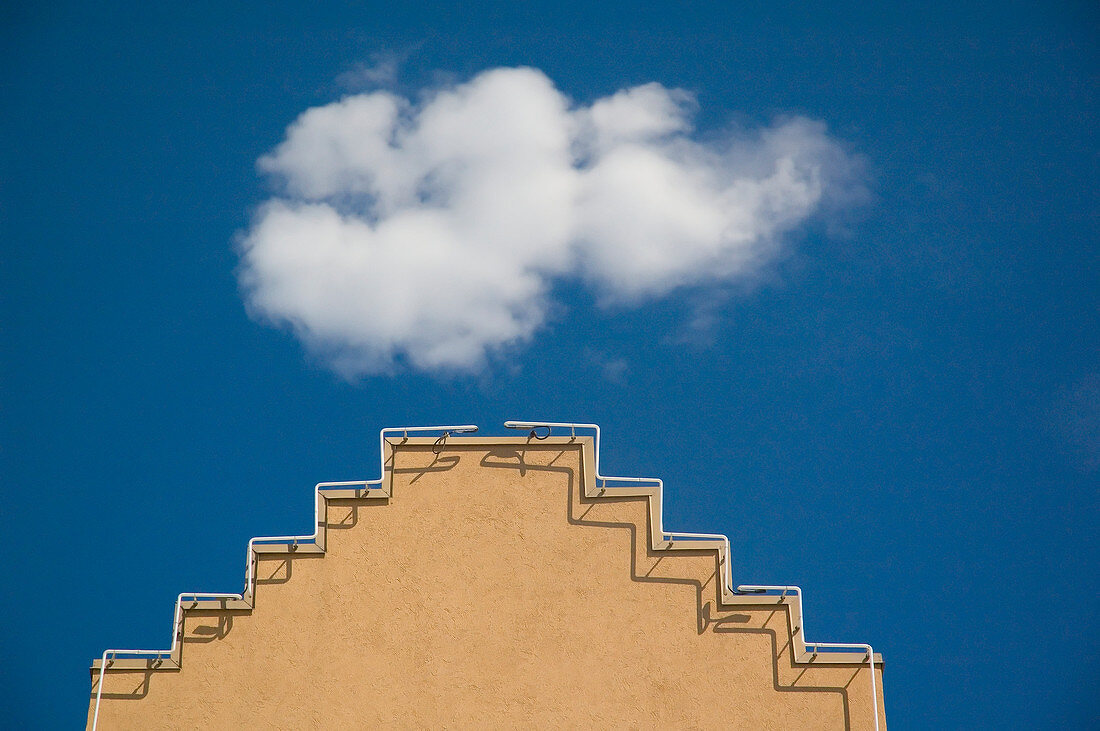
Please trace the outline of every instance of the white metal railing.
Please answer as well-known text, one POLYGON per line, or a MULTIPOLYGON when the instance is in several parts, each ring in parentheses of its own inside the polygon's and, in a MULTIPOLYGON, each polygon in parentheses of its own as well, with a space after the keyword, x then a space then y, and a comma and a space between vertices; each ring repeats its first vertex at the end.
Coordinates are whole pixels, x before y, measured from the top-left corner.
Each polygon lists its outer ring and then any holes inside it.
POLYGON ((314 513, 314 533, 308 536, 264 536, 251 538, 247 546, 246 563, 246 582, 245 589, 248 593, 254 590, 254 567, 257 556, 254 548, 257 543, 266 544, 290 544, 295 547, 300 542, 315 542, 318 536, 321 504, 320 489, 342 489, 357 488, 361 485, 368 489, 372 485, 380 485, 385 478, 385 445, 386 435, 401 432, 406 440, 409 433, 436 432, 443 432, 442 439, 451 433, 466 433, 478 431, 477 425, 453 425, 449 426, 406 427, 385 427, 379 432, 380 454, 380 477, 372 480, 331 482, 319 483, 315 486, 314 513))
POLYGON ((875 731, 879 730, 877 686, 874 669, 874 652, 871 645, 858 643, 842 643, 810 642, 805 638, 802 590, 799 586, 742 585, 734 586, 732 580, 731 546, 727 536, 719 534, 676 532, 665 531, 663 525, 663 481, 658 478, 609 477, 600 474, 600 428, 597 424, 532 421, 505 421, 505 427, 516 429, 531 429, 532 438, 546 439, 554 428, 567 428, 575 439, 577 429, 594 430, 594 449, 595 475, 598 487, 604 488, 607 481, 614 481, 655 484, 659 490, 658 498, 662 504, 658 506, 657 517, 658 528, 669 549, 673 547, 675 539, 700 540, 720 540, 723 548, 719 550, 719 562, 725 566, 725 587, 728 592, 738 594, 780 592, 779 603, 783 602, 788 594, 796 596, 800 626, 795 627, 792 615, 792 637, 801 632, 803 642, 808 648, 813 647, 811 662, 818 657, 818 649, 858 649, 866 652, 870 673, 875 731), (539 435, 536 430, 546 428, 546 434, 539 435))
MULTIPOLYGON (((314 488, 314 531, 311 535, 261 536, 250 539, 247 548, 245 589, 240 593, 190 592, 178 594, 175 606, 172 641, 168 650, 124 649, 107 649, 102 654, 92 731, 97 728, 105 674, 109 666, 119 655, 153 657, 155 669, 166 657, 174 656, 183 637, 183 603, 186 598, 194 602, 193 609, 200 600, 235 600, 248 602, 255 592, 255 567, 258 556, 255 546, 259 544, 290 544, 294 548, 300 543, 316 543, 322 524, 321 520, 322 490, 341 489, 370 489, 383 483, 386 472, 386 434, 401 433, 406 440, 410 433, 443 432, 442 441, 451 433, 467 433, 477 431, 477 425, 390 427, 380 430, 380 478, 368 480, 318 483, 314 488)), ((805 639, 802 591, 798 586, 751 585, 745 584, 734 586, 732 582, 731 548, 728 536, 720 534, 667 531, 663 528, 663 505, 658 504, 657 525, 666 549, 673 549, 677 540, 692 542, 709 540, 720 541, 719 561, 724 567, 725 591, 738 594, 779 592, 778 602, 783 603, 788 595, 796 596, 800 626, 795 627, 792 616, 792 637, 801 633, 804 646, 813 648, 811 662, 817 658, 819 650, 859 649, 864 651, 869 665, 875 729, 879 730, 877 686, 874 669, 874 651, 870 644, 811 642, 805 639)), ((554 428, 567 428, 575 439, 577 429, 593 430, 594 434, 594 470, 597 485, 603 494, 608 482, 644 483, 657 488, 659 502, 663 502, 664 486, 661 478, 607 476, 600 473, 600 428, 597 424, 565 422, 519 421, 509 420, 503 426, 513 429, 531 429, 532 438, 546 439, 554 428), (548 431, 540 436, 536 430, 544 428, 548 431)))
MULTIPOLYGON (((600 428, 597 424, 526 421, 505 421, 505 427, 516 429, 531 429, 533 438, 543 439, 548 436, 553 428, 569 428, 572 436, 576 437, 576 429, 594 430, 594 469, 597 486, 603 489, 608 481, 636 483, 648 483, 658 488, 659 498, 663 500, 663 481, 659 478, 648 478, 605 476, 600 473, 600 428), (546 435, 539 436, 536 430, 542 428, 547 429, 546 435)), ((732 591, 732 571, 729 559, 731 552, 728 536, 720 534, 668 531, 663 528, 663 508, 657 514, 658 530, 666 544, 666 549, 673 548, 676 540, 694 541, 711 540, 723 542, 724 556, 720 551, 719 562, 725 565, 725 581, 727 591, 732 591)))
POLYGON ((308 535, 264 536, 250 538, 247 548, 245 588, 241 593, 187 592, 179 594, 175 604, 172 641, 168 650, 128 649, 107 649, 102 653, 92 730, 97 729, 105 675, 108 667, 119 655, 152 657, 156 668, 166 656, 173 658, 182 640, 183 603, 186 598, 194 602, 193 608, 201 600, 234 600, 247 602, 254 595, 256 578, 254 570, 258 555, 255 548, 257 544, 289 544, 294 547, 301 543, 316 543, 322 525, 320 512, 322 503, 321 490, 360 488, 367 490, 382 483, 386 473, 386 460, 385 447, 387 434, 401 433, 406 440, 410 433, 443 432, 441 440, 451 433, 467 433, 477 431, 477 425, 457 425, 453 426, 391 427, 381 429, 379 435, 380 457, 380 477, 372 480, 328 482, 318 483, 314 488, 314 532, 308 535))
POLYGON ((777 602, 782 603, 788 595, 793 595, 797 598, 800 626, 795 627, 792 620, 792 636, 797 635, 801 630, 803 643, 809 648, 813 648, 811 662, 817 658, 819 649, 858 650, 863 650, 866 654, 870 674, 871 690, 874 718, 874 728, 879 731, 877 682, 875 677, 874 658, 874 651, 870 644, 854 643, 811 642, 805 638, 805 619, 802 590, 799 586, 791 585, 752 585, 746 584, 737 586, 738 593, 765 593, 780 592, 777 602))

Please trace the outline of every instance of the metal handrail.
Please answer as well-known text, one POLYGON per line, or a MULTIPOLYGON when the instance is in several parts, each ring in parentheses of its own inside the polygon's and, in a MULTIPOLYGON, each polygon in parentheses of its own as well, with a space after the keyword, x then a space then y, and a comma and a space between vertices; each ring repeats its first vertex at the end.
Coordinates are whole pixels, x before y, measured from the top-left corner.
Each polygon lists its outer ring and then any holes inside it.
MULTIPOLYGON (((533 421, 517 421, 511 420, 503 423, 506 428, 519 429, 530 429, 547 428, 547 434, 539 438, 532 430, 532 435, 540 439, 548 437, 553 428, 569 428, 574 439, 576 435, 576 429, 587 429, 594 430, 594 445, 595 477, 604 489, 607 481, 616 481, 640 483, 653 483, 658 488, 661 500, 663 500, 664 487, 662 478, 615 477, 600 475, 600 439, 601 431, 599 425, 587 423, 568 423, 533 421)), ((658 530, 667 544, 666 549, 673 549, 676 539, 695 540, 717 540, 723 543, 725 550, 724 556, 720 554, 720 563, 725 564, 726 590, 732 592, 732 568, 728 559, 731 554, 731 549, 728 537, 720 534, 666 531, 663 527, 663 509, 658 512, 658 530)))
POLYGON ((218 599, 243 601, 247 603, 254 594, 256 578, 254 569, 258 554, 254 551, 257 543, 290 543, 293 547, 300 543, 316 543, 320 530, 321 489, 346 488, 362 486, 367 489, 372 485, 381 485, 386 475, 386 458, 385 447, 387 434, 402 433, 405 441, 410 433, 433 432, 443 432, 442 440, 451 433, 466 433, 478 431, 477 425, 455 425, 457 426, 387 427, 379 431, 380 455, 380 478, 358 481, 321 482, 314 486, 314 531, 311 535, 262 536, 250 538, 247 546, 245 587, 241 593, 190 592, 179 594, 175 604, 172 641, 168 650, 128 649, 107 649, 102 653, 92 730, 96 731, 106 670, 118 655, 131 655, 154 656, 158 665, 165 656, 174 657, 182 637, 183 602, 186 597, 196 602, 203 599, 218 599))
MULTIPOLYGON (((245 589, 240 593, 189 592, 179 594, 175 604, 172 642, 168 650, 126 649, 107 649, 102 653, 92 731, 97 729, 105 673, 118 655, 134 655, 155 656, 158 666, 165 656, 173 657, 182 640, 183 602, 188 597, 196 604, 203 599, 248 601, 255 591, 255 563, 258 557, 255 547, 258 543, 316 543, 320 530, 321 489, 379 486, 384 480, 386 472, 386 434, 402 433, 405 441, 410 433, 441 431, 443 440, 451 433, 467 433, 477 431, 477 425, 400 427, 383 428, 379 433, 380 451, 380 478, 358 481, 322 482, 314 486, 314 531, 311 535, 263 536, 250 538, 247 549, 245 589)), ((554 428, 569 428, 573 439, 578 428, 594 430, 594 473, 602 492, 608 481, 639 483, 650 483, 658 489, 658 498, 662 503, 658 510, 658 530, 666 544, 665 549, 673 549, 676 539, 697 540, 719 540, 722 544, 719 554, 719 563, 725 565, 725 587, 728 592, 742 594, 778 591, 781 604, 789 593, 796 597, 801 625, 805 625, 802 602, 802 590, 799 586, 740 585, 733 589, 730 542, 727 536, 720 534, 666 531, 663 527, 663 481, 659 478, 607 476, 600 474, 600 428, 597 424, 562 422, 522 421, 506 421, 503 426, 514 429, 532 429, 532 437, 546 439, 554 428), (534 429, 547 428, 547 434, 538 437, 534 429)), ((806 641, 804 626, 792 627, 792 637, 802 631, 804 645, 814 648, 811 662, 818 656, 818 649, 860 649, 866 652, 870 671, 875 730, 879 730, 877 686, 874 669, 874 651, 870 644, 813 642, 806 641)))
POLYGON ((810 662, 817 658, 819 648, 838 649, 861 649, 866 652, 870 675, 875 731, 879 730, 877 684, 875 676, 874 659, 874 652, 871 644, 851 643, 812 642, 805 638, 805 618, 802 589, 795 585, 756 585, 744 584, 737 587, 738 593, 762 593, 780 591, 779 603, 783 602, 789 594, 795 596, 798 603, 798 613, 800 620, 800 627, 794 627, 792 617, 792 637, 801 631, 803 642, 808 650, 810 646, 814 648, 810 662))
POLYGON ((266 543, 290 543, 295 546, 299 542, 315 542, 318 536, 320 521, 320 509, 319 490, 327 488, 346 488, 361 485, 367 486, 381 484, 385 475, 385 442, 386 434, 400 432, 407 441, 409 433, 444 431, 444 438, 451 433, 466 433, 478 431, 477 425, 458 425, 452 426, 403 427, 389 427, 381 429, 379 434, 380 450, 380 477, 372 480, 317 483, 315 487, 314 514, 314 533, 307 536, 264 536, 251 538, 247 546, 246 562, 246 580, 245 591, 251 593, 254 589, 254 565, 257 555, 254 551, 254 547, 257 542, 266 543))
POLYGON ((817 658, 817 648, 844 649, 861 649, 866 650, 870 671, 875 731, 879 730, 877 686, 874 669, 874 652, 871 645, 858 643, 812 643, 805 640, 804 621, 801 588, 797 586, 739 585, 734 590, 732 579, 731 545, 727 536, 719 534, 676 532, 665 531, 663 527, 663 481, 658 478, 634 478, 602 476, 599 471, 600 457, 600 428, 597 424, 581 423, 530 421, 505 421, 505 427, 516 429, 532 429, 532 436, 539 439, 546 439, 554 428, 569 428, 572 438, 576 437, 576 429, 590 429, 595 431, 594 444, 595 478, 598 482, 605 483, 609 480, 632 482, 653 482, 659 489, 659 499, 662 503, 658 513, 657 522, 663 540, 667 541, 666 549, 672 549, 675 538, 685 538, 690 540, 709 539, 722 541, 724 552, 719 549, 719 562, 725 564, 726 591, 742 594, 775 591, 781 591, 780 603, 790 594, 796 595, 801 625, 797 628, 792 626, 792 637, 802 631, 803 644, 814 647, 813 660, 817 658), (546 434, 539 436, 533 430, 545 427, 546 434))

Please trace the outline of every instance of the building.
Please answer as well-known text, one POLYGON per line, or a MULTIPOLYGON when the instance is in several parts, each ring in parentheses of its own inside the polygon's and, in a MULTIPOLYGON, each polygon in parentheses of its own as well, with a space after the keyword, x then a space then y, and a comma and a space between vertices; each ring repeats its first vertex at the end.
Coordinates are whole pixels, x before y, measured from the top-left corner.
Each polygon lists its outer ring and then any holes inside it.
POLYGON ((808 644, 802 633, 801 592, 795 587, 730 586, 728 541, 721 536, 666 532, 661 519, 662 484, 658 479, 605 477, 599 473, 599 432, 593 426, 516 424, 522 437, 459 437, 474 426, 382 430, 382 478, 374 481, 317 485, 315 535, 256 538, 249 542, 244 593, 183 595, 176 601, 172 647, 162 650, 108 650, 92 667, 88 726, 114 728, 538 727, 885 728, 881 658, 865 645, 808 644))

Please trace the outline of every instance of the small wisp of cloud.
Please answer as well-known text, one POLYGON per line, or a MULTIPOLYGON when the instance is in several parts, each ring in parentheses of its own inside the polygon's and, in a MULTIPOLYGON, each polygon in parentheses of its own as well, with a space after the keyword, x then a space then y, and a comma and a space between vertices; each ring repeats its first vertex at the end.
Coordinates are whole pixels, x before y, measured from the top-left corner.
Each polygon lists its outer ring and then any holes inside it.
MULTIPOLYGON (((527 345, 562 305, 553 301, 553 283, 566 277, 585 284, 601 304, 635 308, 684 287, 720 286, 752 275, 777 255, 785 236, 860 187, 859 164, 817 121, 793 117, 766 127, 699 139, 692 124, 696 101, 690 93, 653 83, 622 90, 586 105, 573 104, 542 72, 531 68, 498 68, 409 100, 385 89, 353 94, 336 102, 306 110, 287 130, 286 138, 258 163, 278 189, 239 236, 240 281, 249 311, 257 318, 292 329, 307 347, 348 378, 392 370, 396 364, 432 372, 475 372, 504 350, 527 345)), ((375 85, 390 78, 389 66, 376 64, 357 71, 375 85)))
POLYGON ((388 51, 371 54, 368 62, 359 62, 352 65, 337 76, 335 80, 338 86, 347 91, 357 93, 382 89, 391 89, 397 85, 401 66, 415 49, 415 46, 402 52, 388 51))
POLYGON ((585 362, 607 383, 618 385, 625 383, 630 370, 630 362, 625 358, 610 354, 601 349, 589 346, 584 349, 582 355, 585 362))

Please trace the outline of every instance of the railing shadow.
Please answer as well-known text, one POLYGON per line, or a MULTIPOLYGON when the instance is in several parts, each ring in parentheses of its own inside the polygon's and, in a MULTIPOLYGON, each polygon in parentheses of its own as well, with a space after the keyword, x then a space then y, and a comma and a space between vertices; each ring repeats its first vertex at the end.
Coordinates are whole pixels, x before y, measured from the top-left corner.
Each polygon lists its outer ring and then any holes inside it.
POLYGON ((315 553, 305 553, 296 555, 292 553, 282 555, 273 555, 269 554, 258 559, 256 566, 256 574, 254 582, 257 587, 261 586, 280 585, 288 583, 292 579, 295 562, 305 560, 318 560, 323 558, 325 554, 315 553), (266 568, 261 574, 261 567, 266 568))
MULTIPOLYGON (((149 691, 150 679, 154 671, 150 669, 143 671, 130 671, 111 674, 112 682, 117 683, 122 678, 128 675, 141 675, 140 679, 132 691, 127 692, 119 691, 102 692, 102 699, 113 700, 139 700, 145 698, 149 691)), ((90 695, 91 700, 95 700, 98 690, 98 683, 102 682, 102 678, 92 683, 90 695)))
MULTIPOLYGON (((430 465, 414 467, 396 467, 396 458, 391 472, 395 475, 402 474, 415 474, 416 476, 409 481, 410 485, 423 478, 426 474, 451 470, 460 462, 459 456, 453 454, 445 456, 440 452, 432 449, 433 459, 430 465)), ((401 451, 424 451, 416 448, 418 447, 405 447, 401 451)))
POLYGON ((225 638, 233 628, 233 610, 193 610, 186 613, 185 620, 190 620, 206 618, 216 620, 215 624, 201 624, 191 627, 182 638, 183 644, 206 643, 225 638))
MULTIPOLYGON (((715 616, 711 614, 712 601, 704 600, 704 590, 713 583, 715 608, 721 606, 721 588, 715 578, 722 575, 718 549, 713 549, 715 566, 714 571, 705 581, 687 578, 657 577, 651 575, 662 560, 679 556, 699 556, 698 551, 675 549, 655 551, 645 539, 646 556, 656 560, 645 574, 638 571, 638 525, 632 521, 623 522, 591 520, 586 517, 597 504, 646 501, 646 531, 649 536, 652 518, 647 496, 627 497, 621 496, 587 497, 578 488, 576 470, 570 467, 552 465, 567 451, 562 449, 549 465, 529 464, 524 454, 531 448, 547 451, 558 445, 532 446, 523 448, 491 448, 479 463, 486 468, 518 470, 522 477, 529 471, 561 474, 567 479, 567 519, 570 525, 628 530, 630 536, 631 580, 636 582, 693 586, 695 590, 698 633, 739 634, 767 635, 770 640, 773 661, 771 665, 773 689, 778 692, 807 692, 837 694, 841 697, 844 719, 844 729, 851 730, 850 710, 847 689, 852 680, 842 686, 799 686, 782 684, 779 675, 779 661, 786 656, 792 668, 797 668, 789 636, 784 637, 785 644, 780 648, 778 632, 771 628, 742 626, 752 620, 751 615, 739 612, 715 616), (578 516, 575 512, 575 506, 587 506, 578 516)), ((769 609, 768 623, 776 610, 769 609)), ((810 668, 804 667, 795 682, 810 668)))

